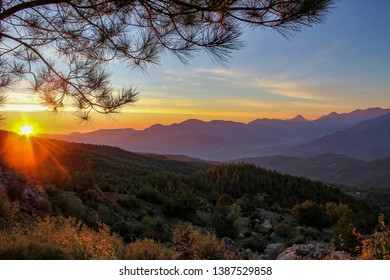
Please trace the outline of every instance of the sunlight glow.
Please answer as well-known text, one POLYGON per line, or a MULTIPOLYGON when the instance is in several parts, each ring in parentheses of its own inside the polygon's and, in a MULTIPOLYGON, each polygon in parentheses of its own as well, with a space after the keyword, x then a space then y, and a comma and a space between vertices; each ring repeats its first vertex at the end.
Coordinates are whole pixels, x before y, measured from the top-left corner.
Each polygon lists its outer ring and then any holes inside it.
POLYGON ((27 124, 26 124, 22 126, 19 131, 21 135, 29 136, 33 134, 34 132, 34 130, 32 126, 27 124))

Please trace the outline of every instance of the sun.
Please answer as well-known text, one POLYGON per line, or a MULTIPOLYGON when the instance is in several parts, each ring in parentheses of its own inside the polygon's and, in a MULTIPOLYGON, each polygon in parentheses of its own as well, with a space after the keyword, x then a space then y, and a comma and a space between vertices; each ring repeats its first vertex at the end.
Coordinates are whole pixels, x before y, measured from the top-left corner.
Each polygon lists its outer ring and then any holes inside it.
POLYGON ((34 132, 34 130, 32 126, 28 124, 24 124, 19 130, 21 135, 29 136, 33 134, 34 132))

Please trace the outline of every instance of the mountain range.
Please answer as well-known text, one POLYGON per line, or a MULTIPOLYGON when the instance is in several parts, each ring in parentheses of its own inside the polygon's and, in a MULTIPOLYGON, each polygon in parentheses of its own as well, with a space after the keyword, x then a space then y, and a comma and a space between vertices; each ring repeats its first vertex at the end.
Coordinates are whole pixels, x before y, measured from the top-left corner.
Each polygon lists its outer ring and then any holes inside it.
POLYGON ((45 135, 45 137, 69 141, 96 144, 101 144, 119 147, 133 152, 182 155, 199 159, 215 161, 229 161, 241 158, 277 155, 283 155, 303 157, 313 156, 328 153, 335 153, 363 160, 374 160, 390 157, 390 109, 371 108, 339 114, 334 112, 315 120, 310 121, 299 115, 290 120, 268 119, 258 119, 246 124, 238 122, 217 120, 208 122, 192 119, 177 124, 167 125, 157 124, 143 130, 127 129, 106 129, 94 131, 87 133, 74 133, 67 135, 45 135))

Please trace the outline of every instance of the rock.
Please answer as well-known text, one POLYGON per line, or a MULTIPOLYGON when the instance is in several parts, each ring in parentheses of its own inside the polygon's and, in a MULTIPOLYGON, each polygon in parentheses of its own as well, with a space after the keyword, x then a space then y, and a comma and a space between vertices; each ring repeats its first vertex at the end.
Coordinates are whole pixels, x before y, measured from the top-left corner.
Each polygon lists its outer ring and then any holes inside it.
POLYGON ((318 260, 323 259, 328 255, 327 246, 323 243, 318 244, 314 244, 308 243, 310 244, 295 244, 287 249, 277 257, 277 260, 311 260, 316 259, 318 260))
POLYGON ((263 223, 260 225, 265 229, 271 229, 272 227, 271 221, 267 219, 264 219, 263 223))
POLYGON ((221 241, 221 247, 225 250, 232 254, 232 258, 235 259, 239 259, 243 260, 248 259, 248 255, 244 249, 233 241, 233 240, 227 237, 223 237, 221 241))
POLYGON ((21 212, 32 213, 37 210, 41 211, 46 212, 50 211, 50 204, 46 198, 46 194, 44 190, 41 186, 35 184, 33 181, 26 178, 14 171, 12 171, 0 166, 0 185, 8 194, 11 199, 19 202, 21 212))
POLYGON ((351 259, 351 256, 347 253, 344 251, 335 251, 333 254, 334 259, 339 260, 347 260, 351 259))
POLYGON ((268 244, 264 250, 264 254, 268 255, 269 254, 279 249, 284 246, 282 243, 270 243, 272 244, 268 244))

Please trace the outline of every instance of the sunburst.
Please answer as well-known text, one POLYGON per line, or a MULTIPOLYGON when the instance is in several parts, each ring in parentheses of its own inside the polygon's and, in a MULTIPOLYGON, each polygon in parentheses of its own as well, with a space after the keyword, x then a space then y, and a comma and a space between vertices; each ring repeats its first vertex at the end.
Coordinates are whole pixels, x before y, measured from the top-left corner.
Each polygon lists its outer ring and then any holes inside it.
POLYGON ((24 124, 24 125, 20 127, 19 131, 21 135, 28 136, 32 136, 30 135, 34 134, 34 130, 32 126, 28 124, 24 124))

